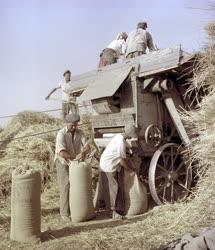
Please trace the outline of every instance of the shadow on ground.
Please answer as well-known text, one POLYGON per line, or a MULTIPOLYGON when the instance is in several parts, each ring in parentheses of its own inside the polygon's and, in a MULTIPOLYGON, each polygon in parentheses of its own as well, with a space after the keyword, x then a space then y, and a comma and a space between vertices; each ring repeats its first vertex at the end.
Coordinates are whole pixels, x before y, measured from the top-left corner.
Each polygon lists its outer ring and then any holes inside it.
POLYGON ((1 226, 6 224, 10 224, 10 216, 0 216, 0 224, 1 226))
POLYGON ((116 220, 108 219, 108 217, 104 218, 104 216, 99 214, 94 220, 86 222, 76 223, 72 224, 72 223, 67 226, 60 229, 54 230, 48 230, 42 233, 41 237, 41 241, 44 242, 61 238, 70 236, 74 234, 77 234, 81 232, 87 232, 98 229, 106 228, 110 228, 118 226, 131 224, 143 219, 151 212, 145 214, 139 215, 129 218, 122 220, 116 220))

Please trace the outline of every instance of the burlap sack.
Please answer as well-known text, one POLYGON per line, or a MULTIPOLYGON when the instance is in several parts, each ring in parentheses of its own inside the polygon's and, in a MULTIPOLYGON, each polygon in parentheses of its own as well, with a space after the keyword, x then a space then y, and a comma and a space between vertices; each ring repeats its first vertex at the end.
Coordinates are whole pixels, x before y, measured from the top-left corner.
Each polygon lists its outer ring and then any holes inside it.
POLYGON ((91 219, 95 216, 93 204, 92 180, 92 170, 90 166, 83 162, 73 161, 72 161, 69 167, 70 189, 70 210, 72 222, 79 222, 86 221, 91 219))
POLYGON ((11 204, 11 224, 10 239, 22 242, 35 241, 39 240, 40 235, 41 231, 41 203, 40 199, 41 189, 41 177, 39 171, 32 170, 24 168, 18 168, 12 172, 12 178, 11 204))
POLYGON ((147 211, 148 205, 147 191, 145 185, 139 180, 137 175, 135 174, 131 174, 131 172, 125 171, 124 174, 124 198, 125 210, 125 214, 128 216, 132 216, 136 215, 141 214, 147 211))

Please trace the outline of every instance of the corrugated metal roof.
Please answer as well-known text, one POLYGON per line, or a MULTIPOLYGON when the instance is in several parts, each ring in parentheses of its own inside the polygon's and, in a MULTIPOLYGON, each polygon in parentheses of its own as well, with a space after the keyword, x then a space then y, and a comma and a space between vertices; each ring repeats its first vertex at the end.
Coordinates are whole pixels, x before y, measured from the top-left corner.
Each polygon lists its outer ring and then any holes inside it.
POLYGON ((133 67, 134 66, 127 64, 125 64, 120 67, 109 70, 104 70, 98 71, 98 72, 94 78, 94 79, 87 87, 83 93, 79 98, 79 101, 85 101, 102 98, 103 97, 108 97, 114 95, 114 94, 120 86, 130 73, 133 67))

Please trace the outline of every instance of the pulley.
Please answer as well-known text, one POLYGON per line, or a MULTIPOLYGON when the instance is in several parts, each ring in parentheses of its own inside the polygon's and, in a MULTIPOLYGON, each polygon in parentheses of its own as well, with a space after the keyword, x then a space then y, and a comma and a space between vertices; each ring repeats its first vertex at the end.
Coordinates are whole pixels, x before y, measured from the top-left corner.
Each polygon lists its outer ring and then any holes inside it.
POLYGON ((146 128, 145 133, 145 140, 147 144, 153 147, 156 147, 161 143, 162 139, 162 132, 160 128, 155 124, 151 124, 146 128))

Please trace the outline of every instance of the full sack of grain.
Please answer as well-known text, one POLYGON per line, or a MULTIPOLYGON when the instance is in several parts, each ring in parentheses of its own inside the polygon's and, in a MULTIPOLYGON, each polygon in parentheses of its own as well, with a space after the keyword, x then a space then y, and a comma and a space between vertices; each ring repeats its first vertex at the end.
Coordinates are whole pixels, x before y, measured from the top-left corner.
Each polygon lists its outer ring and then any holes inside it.
POLYGON ((12 176, 11 206, 11 227, 10 238, 13 240, 22 242, 35 241, 39 240, 41 231, 41 202, 40 198, 41 190, 41 179, 40 172, 35 170, 30 169, 27 167, 19 167, 13 171, 12 176))
POLYGON ((73 222, 80 222, 89 220, 93 218, 94 216, 93 198, 92 185, 92 170, 90 166, 84 162, 72 161, 69 167, 70 189, 70 208, 71 218, 73 222))
POLYGON ((125 208, 125 214, 128 216, 132 216, 136 215, 141 214, 147 211, 148 205, 147 193, 145 185, 141 182, 136 174, 131 174, 131 172, 125 171, 124 176, 124 188, 125 208))

